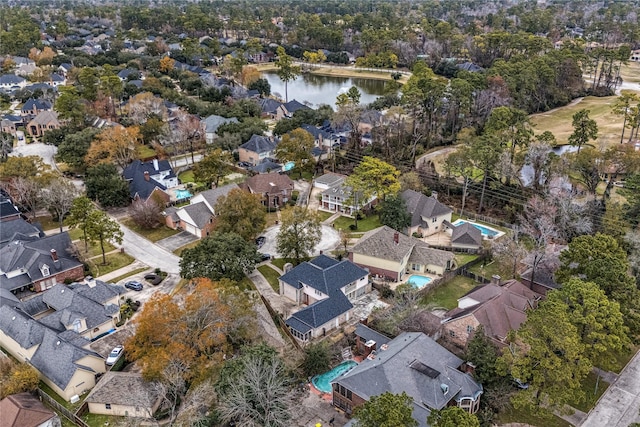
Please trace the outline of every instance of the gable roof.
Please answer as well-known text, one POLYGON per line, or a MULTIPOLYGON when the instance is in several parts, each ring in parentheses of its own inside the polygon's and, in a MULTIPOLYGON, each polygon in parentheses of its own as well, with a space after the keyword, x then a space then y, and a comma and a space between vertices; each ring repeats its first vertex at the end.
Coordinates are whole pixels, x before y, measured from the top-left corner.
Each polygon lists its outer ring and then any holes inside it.
POLYGON ((339 184, 346 179, 347 176, 345 175, 334 173, 329 172, 322 175, 314 180, 314 184, 327 185, 325 186, 332 187, 339 184))
MULTIPOLYGON (((7 198, 3 197, 0 201, 0 220, 6 218, 18 216, 20 215, 20 213, 16 206, 12 202, 7 196, 7 198)), ((3 221, 3 226, 5 225, 3 221)))
POLYGON ((68 285, 69 288, 91 300, 101 304, 104 304, 115 297, 126 293, 126 289, 124 287, 109 283, 104 282, 99 280, 95 280, 92 286, 80 283, 68 285))
POLYGON ((482 235, 480 230, 472 224, 468 222, 465 222, 461 224, 453 227, 452 232, 451 242, 457 244, 462 244, 482 246, 482 235))
POLYGON ((199 203, 192 204, 185 206, 177 211, 176 212, 179 218, 196 227, 199 229, 203 229, 210 221, 213 214, 204 202, 197 202, 199 203))
POLYGON ((59 124, 57 112, 53 111, 42 111, 35 116, 31 121, 30 124, 33 123, 35 124, 46 125, 50 124, 52 121, 59 124))
POLYGON ((251 177, 244 182, 240 187, 249 189, 250 192, 262 194, 268 192, 272 194, 286 190, 293 190, 294 186, 293 182, 287 175, 276 173, 267 173, 269 174, 256 175, 251 177))
POLYGON ((145 178, 145 172, 148 172, 150 176, 168 170, 172 170, 167 160, 158 160, 158 170, 155 169, 153 162, 142 162, 139 160, 135 160, 124 169, 123 174, 124 178, 129 181, 130 194, 133 199, 137 194, 141 199, 146 200, 153 192, 156 188, 164 192, 167 188, 162 184, 150 177, 148 181, 145 178))
POLYGON ((30 318, 27 314, 13 307, 3 304, 0 308, 0 330, 20 345, 23 349, 29 349, 41 343, 46 329, 46 327, 30 318))
POLYGON ((150 383, 144 381, 141 374, 133 372, 120 372, 108 371, 101 379, 86 397, 85 401, 91 403, 107 403, 128 406, 133 406, 151 409, 160 397, 153 389, 150 383))
POLYGON ((366 341, 375 341, 379 350, 381 345, 386 344, 392 340, 389 338, 361 323, 357 323, 355 331, 355 335, 361 338, 366 341))
POLYGON ((422 218, 433 218, 438 216, 447 214, 452 212, 452 210, 432 197, 428 197, 421 193, 409 189, 402 192, 401 196, 407 206, 407 210, 411 215, 411 226, 416 226, 422 223, 422 218))
POLYGON ((205 124, 206 133, 215 133, 220 126, 227 123, 238 123, 238 119, 234 117, 230 118, 226 118, 221 116, 215 115, 211 115, 203 120, 204 126, 205 124))
POLYGON ((265 113, 275 113, 277 109, 283 105, 283 104, 273 99, 269 98, 265 98, 260 101, 260 107, 262 112, 265 113))
POLYGON ((196 203, 201 197, 214 214, 219 197, 226 196, 233 190, 241 188, 237 184, 234 183, 208 190, 202 192, 191 198, 191 202, 196 203))
POLYGON ((37 427, 56 416, 54 412, 46 408, 40 400, 31 394, 26 392, 8 396, 0 401, 0 414, 2 414, 2 425, 5 427, 37 427))
POLYGON ((250 139, 239 147, 259 154, 263 153, 267 153, 273 151, 278 144, 267 137, 254 134, 250 139))
POLYGON ((46 100, 40 99, 29 98, 24 104, 21 110, 23 112, 30 111, 35 109, 40 110, 51 110, 52 106, 50 102, 46 100))
POLYGON ((29 240, 33 237, 44 237, 42 230, 35 225, 28 222, 22 218, 18 218, 13 220, 2 222, 0 229, 0 247, 5 245, 14 240, 29 240))
POLYGON ((457 369, 463 361, 421 332, 405 332, 387 343, 387 350, 378 350, 374 358, 365 360, 350 371, 332 381, 345 387, 366 400, 388 391, 395 394, 405 392, 414 399, 414 403, 426 409, 443 409, 453 398, 457 401, 462 397, 470 396, 475 397, 482 392, 482 386, 475 382, 470 375, 461 372, 457 369), (448 391, 444 394, 443 385, 448 391))
POLYGON ((18 76, 14 74, 3 74, 5 75, 0 75, 0 84, 6 85, 10 84, 17 85, 26 81, 27 80, 22 77, 18 76))
POLYGON ((301 103, 294 99, 284 104, 283 104, 287 111, 292 114, 296 111, 300 110, 301 109, 309 109, 311 108, 301 103))
POLYGON ((362 254, 377 258, 389 260, 396 262, 402 262, 409 255, 411 261, 416 261, 424 265, 429 264, 446 266, 447 261, 453 260, 455 257, 453 253, 431 248, 424 242, 416 238, 400 233, 393 229, 387 226, 382 226, 364 234, 350 252, 362 254))
POLYGON ((281 171, 283 167, 282 164, 274 162, 268 159, 266 159, 255 166, 249 167, 250 170, 259 174, 267 174, 273 172, 277 172, 281 171))

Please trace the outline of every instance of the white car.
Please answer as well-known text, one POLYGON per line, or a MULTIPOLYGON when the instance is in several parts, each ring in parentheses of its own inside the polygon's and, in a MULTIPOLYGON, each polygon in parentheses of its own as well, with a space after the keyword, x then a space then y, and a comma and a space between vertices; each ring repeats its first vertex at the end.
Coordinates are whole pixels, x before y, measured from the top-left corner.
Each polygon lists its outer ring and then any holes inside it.
POLYGON ((114 365, 119 359, 122 355, 124 350, 124 346, 120 345, 114 348, 110 353, 106 360, 106 365, 114 365))

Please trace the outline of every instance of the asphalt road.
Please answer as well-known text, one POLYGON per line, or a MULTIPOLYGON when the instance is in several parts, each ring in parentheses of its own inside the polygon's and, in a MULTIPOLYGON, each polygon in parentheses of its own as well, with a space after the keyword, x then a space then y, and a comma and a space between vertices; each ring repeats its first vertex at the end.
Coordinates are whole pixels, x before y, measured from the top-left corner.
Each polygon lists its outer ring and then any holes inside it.
POLYGON ((137 234, 125 226, 120 223, 120 227, 123 232, 123 239, 122 246, 128 254, 147 265, 153 268, 160 268, 164 271, 174 274, 180 274, 179 264, 180 258, 172 253, 166 250, 137 234))

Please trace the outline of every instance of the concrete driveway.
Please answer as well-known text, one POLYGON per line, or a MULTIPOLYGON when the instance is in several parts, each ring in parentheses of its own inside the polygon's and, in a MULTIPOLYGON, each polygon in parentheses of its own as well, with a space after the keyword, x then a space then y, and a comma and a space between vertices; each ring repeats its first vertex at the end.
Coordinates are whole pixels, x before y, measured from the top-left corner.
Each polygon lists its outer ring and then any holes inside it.
POLYGON ((170 252, 172 252, 181 247, 198 240, 196 236, 186 231, 182 231, 182 232, 158 241, 155 244, 159 246, 170 252))
POLYGON ((159 267, 164 271, 174 274, 180 274, 179 264, 180 258, 172 253, 134 232, 120 223, 120 227, 123 233, 123 239, 122 246, 128 254, 147 265, 153 268, 159 267))
POLYGON ((631 360, 620 374, 615 382, 611 384, 599 400, 596 405, 588 414, 581 427, 626 427, 635 422, 640 422, 640 351, 631 360))
MULTIPOLYGON (((311 256, 316 256, 320 254, 320 252, 327 253, 336 248, 340 245, 340 236, 338 231, 332 227, 322 225, 321 230, 321 240, 315 248, 311 256)), ((265 243, 258 251, 262 253, 270 254, 273 256, 280 257, 276 249, 276 237, 280 229, 280 224, 269 228, 262 234, 266 239, 265 243)))
POLYGON ((35 142, 30 144, 19 145, 13 149, 12 153, 8 155, 17 157, 22 156, 38 156, 42 158, 44 162, 49 165, 55 170, 57 169, 54 158, 57 152, 57 147, 50 145, 35 142))

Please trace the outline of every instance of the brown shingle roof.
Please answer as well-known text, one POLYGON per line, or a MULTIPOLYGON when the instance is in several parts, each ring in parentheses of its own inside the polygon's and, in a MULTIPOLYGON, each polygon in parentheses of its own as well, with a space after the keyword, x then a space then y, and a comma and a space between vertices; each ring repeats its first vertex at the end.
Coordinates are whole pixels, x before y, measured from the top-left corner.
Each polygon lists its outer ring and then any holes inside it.
POLYGON ((4 427, 37 427, 55 416, 55 413, 48 409, 35 397, 27 392, 8 396, 0 401, 0 411, 1 425, 4 427))
POLYGON ((86 402, 93 403, 106 403, 129 406, 135 406, 147 408, 152 408, 155 404, 159 396, 155 393, 149 383, 143 380, 141 374, 130 372, 113 372, 111 371, 106 373, 86 398, 86 402))
POLYGON ((266 174, 256 175, 246 180, 242 185, 245 188, 249 189, 250 192, 254 193, 263 194, 268 192, 272 194, 280 193, 285 190, 293 190, 294 186, 293 181, 286 175, 282 175, 278 173, 270 173, 266 174))

